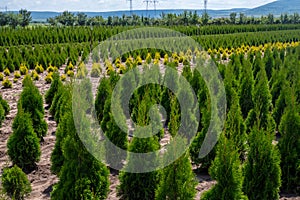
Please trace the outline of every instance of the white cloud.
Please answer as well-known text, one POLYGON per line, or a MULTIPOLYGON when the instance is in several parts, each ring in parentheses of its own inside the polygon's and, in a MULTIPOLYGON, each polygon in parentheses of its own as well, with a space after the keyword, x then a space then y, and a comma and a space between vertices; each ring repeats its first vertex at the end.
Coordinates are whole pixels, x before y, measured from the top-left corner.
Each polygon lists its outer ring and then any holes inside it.
MULTIPOLYGON (((38 0, 34 1, 30 0, 2 0, 2 6, 8 6, 10 10, 18 10, 22 8, 26 8, 28 10, 53 11, 62 11, 66 10, 75 11, 96 11, 101 12, 106 11, 125 10, 129 10, 129 2, 126 0, 38 0)), ((218 9, 243 8, 251 8, 256 7, 273 1, 275 0, 255 0, 257 1, 241 0, 224 1, 216 0, 208 0, 208 9, 218 9)), ((160 0, 157 4, 157 9, 203 9, 203 0, 198 1, 192 0, 160 0)), ((140 10, 146 8, 146 3, 144 3, 144 0, 133 0, 133 8, 140 10)), ((149 9, 153 9, 154 7, 153 3, 149 5, 149 9)))

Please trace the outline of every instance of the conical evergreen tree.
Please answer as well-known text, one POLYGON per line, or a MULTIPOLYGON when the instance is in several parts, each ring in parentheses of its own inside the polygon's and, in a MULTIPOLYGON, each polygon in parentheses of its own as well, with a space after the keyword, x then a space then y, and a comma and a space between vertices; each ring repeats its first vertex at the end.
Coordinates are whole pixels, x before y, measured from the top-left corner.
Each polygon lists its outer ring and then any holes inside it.
POLYGON ((154 198, 158 200, 171 199, 194 199, 196 192, 195 186, 197 185, 195 174, 193 173, 192 166, 190 160, 188 151, 184 152, 184 148, 186 143, 184 140, 179 137, 176 137, 176 140, 172 140, 173 146, 167 150, 166 155, 163 155, 167 158, 165 159, 176 160, 168 166, 164 168, 161 172, 160 182, 156 191, 156 198, 154 198), (177 152, 182 152, 183 149, 184 154, 180 156, 177 152))
POLYGON ((271 79, 273 70, 274 70, 275 66, 275 62, 274 58, 270 49, 269 48, 265 51, 264 56, 264 58, 265 68, 268 79, 269 80, 271 79))
MULTIPOLYGON (((145 173, 130 173, 125 171, 121 171, 119 178, 120 180, 120 184, 118 188, 118 194, 121 199, 139 200, 142 199, 154 199, 155 195, 155 191, 157 188, 158 180, 158 172, 154 171, 145 173)), ((146 136, 149 133, 149 137, 144 138, 134 137, 128 149, 130 152, 137 153, 147 153, 152 152, 158 150, 160 145, 156 136, 151 136, 151 130, 145 130, 150 132, 145 134, 142 129, 138 128, 134 133, 134 135, 142 135, 146 136)), ((141 165, 144 168, 148 166, 155 166, 155 163, 145 160, 141 159, 134 159, 129 155, 127 159, 127 163, 124 168, 130 169, 130 171, 136 170, 138 172, 141 165)), ((141 102, 138 109, 137 120, 137 124, 141 126, 146 126, 148 121, 145 115, 147 110, 147 106, 149 99, 146 99, 141 102)))
POLYGON ((50 105, 51 106, 53 100, 55 95, 58 91, 61 86, 62 88, 62 84, 63 85, 61 80, 60 79, 59 73, 54 73, 52 76, 53 80, 51 84, 50 89, 46 92, 45 97, 45 99, 46 103, 50 105))
POLYGON ((111 88, 110 84, 109 79, 104 77, 105 78, 102 78, 97 91, 97 94, 95 102, 95 107, 96 115, 100 123, 103 119, 104 111, 104 107, 105 103, 108 98, 108 97, 111 93, 111 88))
MULTIPOLYGON (((62 118, 58 125, 58 127, 56 133, 56 140, 55 145, 53 151, 51 155, 51 172, 55 174, 59 175, 60 170, 64 163, 63 149, 62 151, 62 149, 64 140, 67 136, 68 133, 73 132, 76 130, 74 129, 70 129, 68 128, 72 127, 72 116, 70 112, 68 111, 67 111, 62 118)), ((72 133, 73 136, 76 133, 72 133)))
POLYGON ((227 139, 223 134, 220 139, 218 144, 216 157, 213 162, 209 170, 211 177, 217 181, 217 184, 213 186, 214 187, 207 191, 201 196, 201 200, 225 200, 229 199, 233 200, 248 199, 243 193, 242 190, 243 178, 241 164, 240 166, 239 154, 234 143, 231 139, 227 139))
POLYGON ((280 162, 280 154, 277 146, 272 145, 272 139, 274 138, 273 133, 270 133, 263 130, 259 130, 255 126, 251 131, 249 138, 249 151, 244 170, 244 177, 243 189, 244 193, 248 196, 249 200, 266 199, 279 199, 279 187, 281 186, 281 182, 280 175, 281 177, 280 162))
POLYGON ((225 127, 225 133, 226 137, 233 141, 237 149, 239 154, 242 161, 245 160, 246 154, 247 145, 246 144, 247 142, 246 129, 239 104, 238 97, 236 93, 234 92, 233 94, 233 98, 231 108, 229 112, 228 113, 226 122, 225 127))
MULTIPOLYGON (((85 147, 82 143, 78 135, 74 130, 76 131, 72 115, 66 119, 70 121, 67 124, 67 129, 72 131, 65 134, 67 135, 64 141, 62 146, 62 150, 64 158, 63 165, 60 171, 59 176, 59 182, 54 186, 54 190, 51 194, 51 199, 72 199, 76 200, 87 199, 106 199, 108 193, 109 187, 109 172, 106 166, 97 160, 87 151, 85 147)), ((88 128, 89 123, 85 117, 83 113, 81 118, 82 122, 80 129, 80 131, 84 131, 85 134, 89 135, 89 130, 85 128, 88 128)))
POLYGON ((251 64, 248 59, 243 61, 243 66, 240 81, 239 93, 240 99, 239 101, 242 113, 244 119, 246 119, 250 110, 253 109, 253 97, 254 83, 253 72, 252 74, 251 64))
POLYGON ((258 124, 259 128, 265 130, 275 131, 275 122, 271 114, 272 108, 271 95, 269 89, 267 76, 265 71, 263 67, 257 75, 256 82, 254 90, 253 100, 254 104, 254 108, 249 112, 246 122, 246 124, 248 132, 249 132, 254 125, 254 124, 258 124))
POLYGON ((28 78, 29 77, 25 78, 23 82, 24 86, 19 102, 24 111, 25 112, 29 113, 32 120, 33 127, 35 132, 39 138, 41 138, 46 135, 48 127, 47 123, 44 119, 44 115, 43 98, 38 89, 33 83, 30 77, 28 78))
MULTIPOLYGON (((299 166, 300 160, 300 116, 298 112, 296 107, 295 102, 291 101, 286 109, 281 121, 279 128, 279 131, 282 137, 279 141, 278 145, 281 155, 282 184, 282 191, 296 193, 300 194, 300 170, 299 166)), ((294 100, 295 96, 290 93, 289 98, 294 100)))
POLYGON ((33 129, 30 114, 24 112, 21 106, 18 109, 18 113, 13 123, 13 134, 9 138, 7 143, 8 153, 13 163, 19 166, 24 171, 28 171, 32 170, 36 166, 36 162, 38 162, 41 154, 39 140, 33 129))

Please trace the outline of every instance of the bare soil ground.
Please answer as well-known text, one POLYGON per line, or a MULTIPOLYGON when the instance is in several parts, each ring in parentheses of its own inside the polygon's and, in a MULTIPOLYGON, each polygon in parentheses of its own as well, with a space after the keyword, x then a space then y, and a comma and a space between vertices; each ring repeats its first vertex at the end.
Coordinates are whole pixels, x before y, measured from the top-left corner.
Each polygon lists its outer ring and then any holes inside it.
MULTIPOLYGON (((53 184, 58 183, 58 177, 52 174, 50 170, 51 163, 50 160, 51 154, 54 147, 55 141, 55 133, 57 125, 56 123, 50 115, 48 110, 45 108, 45 119, 48 124, 48 132, 44 139, 41 143, 41 152, 42 152, 40 161, 37 164, 37 169, 31 172, 28 176, 32 186, 32 193, 25 199, 36 200, 49 200, 52 189, 53 184)), ((0 88, 0 92, 5 100, 7 100, 10 106, 10 112, 6 118, 0 130, 0 161, 1 175, 2 173, 2 169, 7 166, 11 166, 11 163, 7 154, 6 144, 9 137, 12 132, 11 126, 14 119, 17 113, 17 102, 22 91, 22 83, 20 78, 19 81, 13 84, 13 88, 9 89, 0 88)), ((195 199, 200 199, 201 194, 205 191, 212 187, 216 182, 212 180, 209 175, 204 173, 205 174, 197 174, 197 176, 199 183, 196 188, 197 190, 197 195, 195 199)), ((107 199, 112 200, 120 199, 117 196, 116 188, 119 183, 118 174, 112 173, 110 176, 110 191, 107 199)), ((43 95, 49 89, 50 85, 45 83, 44 79, 46 75, 46 71, 43 75, 42 73, 40 80, 36 81, 35 84, 43 95)), ((300 197, 293 197, 290 195, 283 195, 280 200, 300 200, 300 197)), ((164 143, 168 142, 168 138, 164 138, 162 142, 164 143)), ((11 82, 13 79, 13 74, 10 77, 11 82)), ((43 107, 47 108, 46 103, 43 107)), ((63 72, 63 69, 60 70, 63 72)))

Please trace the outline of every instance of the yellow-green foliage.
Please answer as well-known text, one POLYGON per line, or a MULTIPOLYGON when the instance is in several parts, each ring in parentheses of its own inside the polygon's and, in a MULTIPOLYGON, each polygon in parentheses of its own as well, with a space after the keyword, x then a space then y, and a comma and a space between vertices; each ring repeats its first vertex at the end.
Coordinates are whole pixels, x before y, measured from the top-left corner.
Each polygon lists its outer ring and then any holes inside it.
POLYGON ((7 77, 2 83, 3 87, 6 88, 12 88, 12 84, 7 77))
POLYGON ((127 58, 125 63, 128 68, 132 68, 131 67, 133 64, 133 58, 131 56, 127 58))
POLYGON ((118 66, 119 70, 120 75, 121 74, 124 74, 126 70, 126 66, 122 64, 119 64, 119 68, 118 66))
POLYGON ((155 58, 153 62, 153 64, 158 65, 160 60, 155 58))
POLYGON ((70 77, 74 77, 74 72, 71 70, 70 69, 67 73, 68 76, 70 77))
POLYGON ((160 60, 161 56, 159 52, 156 52, 155 55, 155 59, 156 59, 160 60))
POLYGON ((121 62, 120 58, 117 58, 114 63, 117 67, 118 64, 121 64, 121 62))
POLYGON ((142 58, 139 56, 137 56, 135 60, 135 62, 137 65, 141 65, 142 63, 142 58))
POLYGON ((27 75, 28 73, 28 68, 23 64, 21 64, 20 69, 19 68, 21 75, 27 75))
POLYGON ((4 71, 4 75, 7 76, 11 75, 10 74, 10 71, 7 67, 4 71))
POLYGON ((33 70, 31 74, 32 79, 35 80, 39 80, 39 76, 37 72, 34 70, 33 70))
POLYGON ((164 65, 167 65, 169 62, 169 58, 168 54, 165 54, 164 59, 164 65))
POLYGON ((42 65, 36 64, 35 70, 37 74, 38 73, 39 74, 44 72, 44 67, 43 69, 42 65))
POLYGON ((16 79, 15 77, 13 80, 14 83, 17 83, 18 81, 17 77, 16 79))
POLYGON ((0 73, 0 81, 3 81, 4 77, 3 73, 0 73))
POLYGON ((61 74, 61 81, 65 81, 67 77, 64 73, 62 76, 61 74))
POLYGON ((100 63, 93 63, 91 73, 91 77, 99 77, 101 74, 101 67, 100 63))
POLYGON ((88 71, 84 63, 82 62, 81 62, 78 67, 77 72, 76 78, 80 78, 79 79, 85 78, 88 73, 88 71))
POLYGON ((52 72, 48 73, 48 74, 45 78, 46 83, 50 84, 53 80, 52 76, 53 74, 53 72, 52 72))
POLYGON ((15 71, 14 74, 14 78, 18 79, 19 77, 20 79, 21 75, 19 71, 15 71))
POLYGON ((147 64, 150 64, 152 60, 151 53, 148 53, 146 57, 146 60, 145 60, 147 64))
POLYGON ((47 69, 47 71, 48 73, 56 71, 55 70, 55 69, 51 64, 47 69))

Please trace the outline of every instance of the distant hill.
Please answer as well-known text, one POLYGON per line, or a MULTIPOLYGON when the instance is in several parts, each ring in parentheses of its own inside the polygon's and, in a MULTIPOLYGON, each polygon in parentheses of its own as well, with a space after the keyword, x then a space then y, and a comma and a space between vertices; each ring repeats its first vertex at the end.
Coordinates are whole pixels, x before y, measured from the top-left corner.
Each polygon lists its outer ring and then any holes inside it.
POLYGON ((271 13, 278 16, 279 15, 283 13, 293 14, 294 13, 300 13, 300 0, 277 0, 277 1, 252 9, 247 10, 245 13, 247 15, 259 16, 264 15, 271 13))
MULTIPOLYGON (((256 16, 267 15, 270 13, 275 14, 273 15, 278 16, 283 13, 293 14, 294 12, 300 13, 300 0, 279 0, 256 8, 250 9, 242 8, 238 8, 226 10, 208 10, 208 15, 214 18, 225 17, 229 17, 230 13, 234 12, 239 14, 240 12, 244 13, 248 16, 256 16)), ((149 11, 143 10, 136 10, 132 12, 139 16, 160 17, 162 13, 168 14, 169 13, 182 14, 185 10, 183 9, 178 10, 171 9, 167 10, 147 10, 149 11)), ((130 11, 112 11, 110 12, 84 12, 90 17, 97 16, 101 16, 106 19, 108 16, 115 16, 122 17, 122 15, 131 15, 130 11)), ((47 18, 54 17, 60 14, 59 12, 44 12, 32 11, 32 15, 33 21, 45 22, 47 18)), ((203 13, 203 10, 196 10, 199 16, 203 13)), ((188 10, 186 11, 190 11, 194 12, 194 10, 188 10)), ((77 12, 72 12, 75 13, 77 12)))

